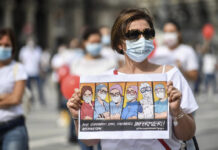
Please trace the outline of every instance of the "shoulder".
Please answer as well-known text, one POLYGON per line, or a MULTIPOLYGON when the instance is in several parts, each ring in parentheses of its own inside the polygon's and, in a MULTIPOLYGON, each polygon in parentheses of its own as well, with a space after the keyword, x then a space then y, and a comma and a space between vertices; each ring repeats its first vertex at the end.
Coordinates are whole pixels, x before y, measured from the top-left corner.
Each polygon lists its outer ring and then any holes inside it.
POLYGON ((185 44, 181 44, 179 47, 179 51, 180 50, 187 53, 192 53, 196 51, 190 46, 185 44))
POLYGON ((177 68, 175 66, 169 65, 165 65, 165 72, 169 72, 171 70, 177 68))

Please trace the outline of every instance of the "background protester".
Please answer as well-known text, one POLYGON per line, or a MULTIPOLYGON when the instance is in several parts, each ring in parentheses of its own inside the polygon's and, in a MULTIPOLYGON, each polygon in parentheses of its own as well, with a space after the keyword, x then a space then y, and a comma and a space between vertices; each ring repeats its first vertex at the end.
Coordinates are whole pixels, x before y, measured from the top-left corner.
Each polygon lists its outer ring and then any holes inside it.
POLYGON ((14 60, 15 53, 17 52, 15 42, 15 37, 10 29, 0 29, 0 150, 28 150, 28 139, 27 130, 25 124, 25 120, 23 110, 21 106, 21 100, 24 92, 25 84, 27 79, 27 75, 25 71, 24 66, 14 60))
MULTIPOLYGON (((82 75, 96 75, 104 72, 113 68, 117 65, 116 60, 113 58, 104 57, 100 55, 102 48, 101 39, 101 35, 99 31, 99 30, 92 28, 87 28, 84 32, 82 36, 82 40, 84 51, 85 49, 85 56, 78 60, 73 62, 71 65, 71 73, 77 75, 81 76, 82 75)), ((80 145, 82 149, 83 150, 90 150, 94 148, 92 147, 88 147, 84 144, 81 142, 80 141, 80 145)), ((72 127, 74 124, 72 119, 72 121, 72 127)), ((100 149, 100 147, 97 148, 100 149)))
MULTIPOLYGON (((19 60, 23 63, 25 70, 27 73, 28 77, 27 84, 28 88, 32 90, 32 83, 36 81, 39 98, 40 104, 43 106, 47 105, 46 104, 46 100, 45 102, 44 96, 40 74, 41 69, 40 66, 42 53, 42 49, 38 46, 36 45, 34 40, 33 38, 29 38, 27 41, 26 45, 22 47, 20 51, 19 60)), ((34 100, 32 99, 33 101, 31 102, 34 102, 34 100)))
MULTIPOLYGON (((144 140, 136 139, 137 140, 129 139, 120 139, 84 140, 83 142, 89 145, 94 145, 101 141, 101 145, 103 150, 119 149, 140 150, 148 149, 151 150, 165 150, 167 146, 173 149, 180 149, 180 140, 189 140, 194 136, 195 132, 195 121, 193 118, 192 113, 198 109, 198 106, 190 88, 186 80, 181 73, 176 67, 168 66, 156 65, 148 62, 147 57, 153 51, 154 47, 152 39, 154 38, 155 34, 153 22, 148 12, 140 9, 127 9, 122 11, 115 21, 112 30, 111 35, 111 39, 112 48, 125 56, 125 62, 124 66, 118 69, 117 73, 122 75, 133 74, 148 74, 155 73, 166 74, 168 83, 167 84, 167 92, 169 96, 168 103, 169 101, 170 117, 170 122, 174 122, 170 128, 173 135, 170 139, 161 140, 155 139, 142 139, 144 140), (179 118, 178 116, 183 116, 179 118)), ((78 130, 78 111, 80 108, 80 91, 77 89, 71 99, 69 99, 67 104, 73 118, 75 118, 75 122, 76 130, 78 130)), ((103 74, 107 74, 114 75, 114 69, 103 74)), ((131 93, 135 92, 133 87, 133 91, 134 92, 130 91, 131 93)))
POLYGON ((106 26, 102 26, 99 30, 100 30, 101 36, 101 40, 102 46, 101 55, 105 57, 107 57, 111 59, 113 59, 117 61, 117 67, 119 67, 123 65, 124 63, 124 56, 119 54, 111 48, 111 44, 110 46, 111 43, 110 28, 106 26))
POLYGON ((186 78, 186 79, 190 81, 194 81, 197 79, 198 71, 198 62, 196 54, 193 48, 187 45, 182 43, 182 36, 180 30, 181 30, 179 24, 173 20, 168 20, 164 25, 163 29, 164 33, 163 38, 163 44, 162 46, 158 46, 153 56, 150 60, 150 62, 161 65, 167 64, 169 65, 173 65, 177 66, 186 78))

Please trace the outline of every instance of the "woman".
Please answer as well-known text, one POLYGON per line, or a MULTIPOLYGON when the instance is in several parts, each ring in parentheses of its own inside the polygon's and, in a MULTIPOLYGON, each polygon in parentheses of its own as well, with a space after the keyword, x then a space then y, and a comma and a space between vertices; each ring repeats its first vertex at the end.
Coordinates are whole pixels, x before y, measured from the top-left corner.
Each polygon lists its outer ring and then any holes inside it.
POLYGON ((121 116, 121 114, 123 106, 123 90, 121 86, 122 85, 116 84, 114 84, 114 85, 110 87, 110 95, 111 99, 110 106, 110 116, 111 120, 120 120, 121 116))
POLYGON ((126 97, 127 101, 126 105, 123 110, 122 113, 122 114, 121 118, 126 120, 127 119, 137 119, 137 117, 139 102, 137 100, 138 94, 138 90, 137 86, 133 85, 129 86, 128 87, 126 93, 126 97))
MULTIPOLYGON (((99 31, 99 30, 92 28, 87 28, 84 32, 82 36, 82 41, 83 47, 85 51, 85 55, 84 57, 73 62, 71 66, 71 73, 74 74, 81 76, 82 75, 95 75, 100 74, 115 67, 117 65, 115 59, 108 58, 101 56, 102 45, 101 44, 101 35, 99 31)), ((82 149, 83 150, 91 150, 94 148, 92 147, 88 147, 82 143, 80 141, 80 145, 82 149)), ((94 119, 96 118, 95 115, 96 110, 94 113, 94 119)))
POLYGON ((1 29, 0 32, 0 149, 5 150, 28 150, 28 137, 26 128, 25 124, 25 120, 23 115, 23 111, 21 106, 21 102, 22 96, 24 92, 25 84, 27 76, 22 65, 18 63, 16 63, 13 59, 16 51, 15 46, 15 40, 12 31, 8 29, 1 29))
POLYGON ((84 102, 81 107, 81 119, 86 120, 91 120, 93 119, 94 109, 94 102, 92 101, 93 93, 92 88, 89 86, 83 86, 81 90, 82 98, 84 102))
POLYGON ((96 86, 96 94, 95 105, 94 118, 95 120, 99 120, 100 118, 100 120, 109 119, 110 115, 109 117, 109 104, 110 103, 106 102, 107 93, 107 89, 106 85, 102 84, 100 84, 96 86))
MULTIPOLYGON (((198 107, 191 91, 186 81, 180 72, 176 67, 166 66, 161 66, 149 63, 147 57, 152 51, 154 47, 152 40, 154 37, 154 30, 153 23, 151 18, 147 13, 142 10, 136 9, 127 9, 120 13, 113 26, 111 36, 112 48, 118 52, 124 54, 125 58, 125 63, 123 67, 118 69, 117 72, 119 74, 148 74, 165 73, 167 76, 168 85, 167 83, 167 91, 169 98, 168 98, 170 110, 170 121, 174 122, 172 127, 169 128, 172 130, 173 136, 169 139, 162 140, 152 139, 137 139, 139 140, 127 139, 123 140, 119 139, 107 139, 101 140, 101 145, 103 150, 121 149, 136 150, 162 150, 166 149, 166 145, 174 150, 180 148, 180 144, 179 140, 187 140, 193 137, 195 133, 195 122, 191 114, 191 113, 195 111, 198 107)), ((78 117, 78 111, 81 107, 80 102, 79 103, 81 94, 77 89, 73 96, 69 100, 67 105, 73 117, 76 118, 78 117)), ((89 140, 83 141, 89 145, 93 145, 99 142, 99 140, 89 140)), ((78 122, 79 121, 75 120, 76 129, 78 126, 78 122)), ((107 73, 113 75, 113 70, 107 73)))
POLYGON ((194 81, 197 79, 198 73, 198 61, 197 56, 194 49, 191 47, 182 43, 182 38, 179 24, 173 20, 170 20, 165 23, 163 28, 164 34, 163 39, 164 45, 159 47, 158 47, 150 61, 150 62, 161 65, 165 64, 176 65, 180 70, 186 78, 186 79, 190 81, 194 81))

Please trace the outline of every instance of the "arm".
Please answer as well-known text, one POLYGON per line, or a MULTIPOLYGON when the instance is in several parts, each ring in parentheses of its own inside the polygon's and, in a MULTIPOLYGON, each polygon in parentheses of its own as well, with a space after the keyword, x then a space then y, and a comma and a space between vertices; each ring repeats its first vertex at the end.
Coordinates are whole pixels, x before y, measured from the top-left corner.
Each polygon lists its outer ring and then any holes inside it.
MULTIPOLYGON (((72 97, 68 100, 67 105, 68 108, 73 118, 78 118, 78 111, 81 107, 81 103, 80 101, 81 97, 81 93, 80 93, 79 89, 75 89, 75 92, 72 97)), ((100 140, 98 139, 94 139, 90 140, 81 140, 83 143, 89 146, 95 145, 99 143, 100 140)), ((76 134, 78 135, 78 120, 75 119, 74 121, 76 134)))
POLYGON ((21 102, 22 97, 24 92, 25 84, 26 83, 25 80, 23 80, 15 82, 15 84, 13 92, 8 94, 0 95, 0 108, 8 108, 12 106, 20 104, 21 102))
POLYGON ((185 114, 183 118, 182 116, 182 118, 177 120, 178 121, 178 125, 173 128, 175 135, 178 139, 183 140, 188 140, 192 138, 194 136, 196 128, 194 119, 192 115, 190 114, 185 114))
MULTIPOLYGON (((176 126, 174 126, 174 133, 176 137, 177 138, 181 140, 188 140, 192 138, 194 136, 196 128, 194 119, 193 118, 191 115, 185 114, 183 117, 178 120, 178 125, 176 126)), ((174 87, 173 88, 173 84, 170 80, 167 85, 167 93, 169 97, 169 102, 170 112, 173 117, 177 117, 178 115, 182 113, 182 109, 180 107, 181 99, 182 95, 180 91, 174 87)))
POLYGON ((181 67, 180 70, 185 77, 189 80, 193 81, 197 80, 198 75, 198 71, 196 70, 184 71, 181 67))

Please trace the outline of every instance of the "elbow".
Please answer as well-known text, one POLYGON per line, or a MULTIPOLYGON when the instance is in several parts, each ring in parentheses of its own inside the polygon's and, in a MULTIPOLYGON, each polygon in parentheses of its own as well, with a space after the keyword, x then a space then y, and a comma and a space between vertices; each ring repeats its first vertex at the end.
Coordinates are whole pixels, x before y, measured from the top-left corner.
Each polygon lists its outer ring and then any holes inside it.
POLYGON ((195 71, 191 71, 189 75, 189 79, 192 81, 196 81, 198 78, 198 71, 196 69, 195 71))

